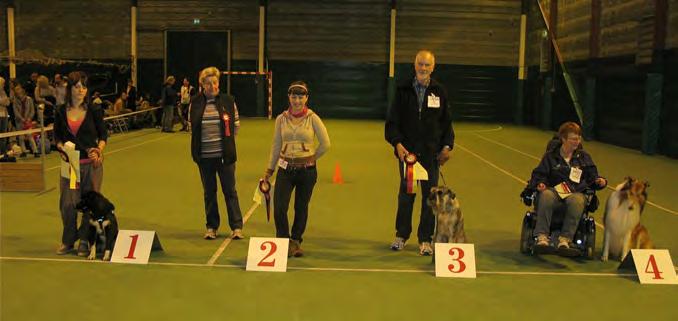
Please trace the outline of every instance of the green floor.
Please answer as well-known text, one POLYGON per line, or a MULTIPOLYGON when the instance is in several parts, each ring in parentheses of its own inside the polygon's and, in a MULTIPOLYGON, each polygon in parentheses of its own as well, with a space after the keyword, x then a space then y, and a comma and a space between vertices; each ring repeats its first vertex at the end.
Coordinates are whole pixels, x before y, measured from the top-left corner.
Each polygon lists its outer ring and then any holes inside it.
MULTIPOLYGON (((166 251, 152 254, 150 265, 91 264, 75 256, 60 257, 53 254, 61 235, 57 189, 38 195, 34 193, 1 193, 0 320, 64 320, 87 319, 112 320, 266 320, 382 320, 395 318, 482 320, 532 319, 569 320, 576 316, 590 315, 602 320, 621 320, 650 315, 653 320, 673 320, 678 313, 675 303, 678 286, 641 286, 635 277, 618 276, 615 262, 573 260, 554 256, 530 257, 518 253, 519 228, 526 208, 517 198, 552 133, 530 128, 468 123, 456 124, 457 145, 443 171, 447 183, 458 195, 465 215, 467 235, 475 245, 478 277, 472 280, 434 278, 430 258, 419 257, 413 242, 402 252, 392 252, 387 247, 393 237, 397 187, 397 164, 383 136, 382 122, 330 120, 326 122, 332 142, 331 151, 319 161, 319 179, 314 191, 304 245, 307 257, 290 259, 288 273, 244 272, 248 240, 232 241, 212 267, 206 264, 224 240, 203 241, 204 215, 199 174, 190 156, 188 133, 162 134, 152 129, 112 136, 107 150, 103 191, 115 204, 121 229, 156 230, 166 251), (336 163, 340 165, 345 185, 331 184, 336 163), (545 274, 522 275, 516 272, 536 272, 545 274), (557 276, 546 272, 568 273, 557 276)), ((628 175, 650 180, 649 200, 665 209, 647 205, 643 219, 657 247, 671 250, 673 262, 678 266, 678 201, 674 184, 678 179, 678 161, 662 157, 649 157, 635 151, 590 141, 584 145, 593 156, 601 172, 614 186, 628 175)), ((237 185, 243 214, 250 208, 253 191, 267 164, 273 125, 272 121, 244 119, 238 139, 237 185)), ((264 208, 258 207, 243 229, 247 236, 274 236, 274 224, 266 222, 264 208)), ((47 160, 47 186, 56 188, 58 159, 52 153, 47 160)), ((604 190, 598 194, 603 202, 611 190, 604 190)), ((225 223, 224 202, 221 197, 220 208, 225 223)), ((593 216, 600 222, 602 208, 593 216)), ((598 249, 603 236, 598 230, 598 249)), ((229 233, 224 223, 221 234, 229 233)))

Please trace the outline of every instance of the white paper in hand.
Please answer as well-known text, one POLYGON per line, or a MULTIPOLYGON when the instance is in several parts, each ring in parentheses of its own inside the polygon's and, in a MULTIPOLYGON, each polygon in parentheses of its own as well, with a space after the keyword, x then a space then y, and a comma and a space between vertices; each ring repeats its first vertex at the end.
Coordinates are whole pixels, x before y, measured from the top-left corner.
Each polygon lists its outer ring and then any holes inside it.
POLYGON ((413 170, 414 170, 413 175, 414 180, 418 180, 427 181, 428 179, 428 174, 424 167, 418 162, 417 161, 414 165, 413 170))

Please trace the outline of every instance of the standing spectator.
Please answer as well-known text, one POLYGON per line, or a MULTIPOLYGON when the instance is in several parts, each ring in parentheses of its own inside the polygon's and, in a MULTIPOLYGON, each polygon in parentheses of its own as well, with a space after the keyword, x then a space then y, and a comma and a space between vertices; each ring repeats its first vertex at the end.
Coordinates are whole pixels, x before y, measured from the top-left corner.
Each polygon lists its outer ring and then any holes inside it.
POLYGON ((203 189, 206 220, 206 232, 203 237, 208 240, 216 239, 220 221, 217 199, 217 174, 219 177, 222 191, 225 198, 229 224, 232 231, 231 238, 236 239, 242 239, 243 221, 235 185, 235 175, 236 149, 235 140, 239 127, 239 121, 237 109, 233 96, 219 93, 219 83, 220 71, 215 67, 208 67, 201 71, 199 80, 204 88, 204 92, 193 97, 191 101, 190 121, 192 130, 191 137, 191 153, 193 161, 198 165, 203 189))
POLYGON ((415 161, 421 164, 428 174, 428 181, 421 181, 421 191, 422 197, 420 219, 417 235, 420 255, 433 255, 431 243, 435 223, 431 208, 427 203, 431 187, 437 186, 440 166, 446 163, 454 143, 454 133, 451 120, 451 112, 446 91, 443 85, 431 78, 435 65, 435 58, 432 52, 423 50, 417 53, 414 61, 415 77, 409 79, 397 88, 396 95, 388 115, 385 127, 385 139, 394 147, 394 153, 398 160, 398 171, 400 175, 400 181, 396 219, 396 237, 390 249, 398 251, 403 249, 412 229, 412 214, 416 191, 407 187, 417 183, 409 180, 403 173, 404 163, 415 161))
POLYGON ((128 79, 127 86, 125 93, 127 98, 126 103, 126 109, 130 110, 131 111, 136 111, 137 90, 135 86, 133 84, 132 79, 128 79))
POLYGON ((55 96, 56 100, 56 108, 65 104, 66 90, 67 83, 64 81, 61 74, 55 74, 54 79, 55 96))
POLYGON ((188 131, 188 113, 190 102, 191 97, 195 95, 195 87, 191 86, 187 78, 184 78, 182 86, 180 90, 181 99, 180 102, 180 115, 182 126, 181 131, 188 131))
MULTIPOLYGON (((33 118, 35 114, 35 106, 32 98, 28 96, 21 85, 17 85, 14 90, 14 96, 13 105, 16 130, 25 130, 33 128, 33 118)), ((37 146, 31 134, 18 136, 19 144, 22 150, 20 157, 26 157, 26 151, 25 140, 28 140, 35 157, 39 157, 37 146)))
POLYGON ((173 87, 176 81, 174 76, 169 76, 166 80, 161 94, 162 106, 163 106, 162 127, 162 132, 170 133, 174 132, 173 128, 174 116, 174 109, 176 108, 177 100, 177 91, 173 87))
POLYGON ((23 87, 22 87, 27 95, 33 99, 34 101, 34 93, 39 75, 38 73, 34 72, 30 74, 30 79, 26 81, 23 87))
POLYGON ((66 105, 59 108, 56 113, 55 129, 55 136, 58 150, 63 151, 65 143, 70 142, 75 143, 75 149, 79 151, 80 175, 80 184, 74 189, 70 188, 68 178, 60 177, 60 209, 63 225, 61 244, 56 253, 61 255, 73 252, 76 239, 80 239, 78 250, 78 256, 87 256, 89 252, 89 246, 86 238, 89 227, 89 222, 82 222, 78 232, 77 223, 77 211, 75 207, 82 195, 92 190, 100 193, 103 177, 103 151, 106 145, 107 133, 103 118, 103 112, 100 107, 87 104, 86 73, 82 72, 71 72, 68 77, 66 105))
MULTIPOLYGON (((10 100, 5 91, 5 79, 2 77, 0 77, 0 134, 8 131, 8 123, 9 117, 8 108, 10 104, 10 100)), ((8 138, 0 138, 0 155, 4 155, 6 151, 8 138)))

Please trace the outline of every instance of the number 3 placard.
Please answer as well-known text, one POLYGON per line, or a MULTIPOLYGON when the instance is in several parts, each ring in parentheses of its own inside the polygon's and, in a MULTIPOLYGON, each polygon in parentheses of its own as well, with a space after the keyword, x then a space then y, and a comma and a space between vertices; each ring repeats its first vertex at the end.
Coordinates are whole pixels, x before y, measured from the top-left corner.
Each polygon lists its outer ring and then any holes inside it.
POLYGON ((439 243, 438 243, 435 243, 435 269, 436 277, 476 278, 475 253, 474 248, 474 244, 439 243))
POLYGON ((286 272, 287 264, 289 239, 285 238, 269 238, 251 237, 250 239, 247 260, 246 271, 253 271, 286 272))

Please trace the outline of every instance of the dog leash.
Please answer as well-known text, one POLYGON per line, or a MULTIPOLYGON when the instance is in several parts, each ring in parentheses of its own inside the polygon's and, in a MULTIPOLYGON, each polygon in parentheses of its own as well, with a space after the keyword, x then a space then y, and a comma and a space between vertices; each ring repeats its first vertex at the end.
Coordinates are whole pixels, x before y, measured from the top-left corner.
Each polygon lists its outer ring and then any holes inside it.
POLYGON ((445 179, 442 172, 441 166, 439 166, 439 175, 443 182, 443 185, 446 186, 447 186, 445 179))

